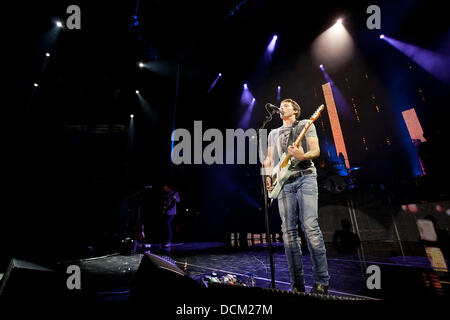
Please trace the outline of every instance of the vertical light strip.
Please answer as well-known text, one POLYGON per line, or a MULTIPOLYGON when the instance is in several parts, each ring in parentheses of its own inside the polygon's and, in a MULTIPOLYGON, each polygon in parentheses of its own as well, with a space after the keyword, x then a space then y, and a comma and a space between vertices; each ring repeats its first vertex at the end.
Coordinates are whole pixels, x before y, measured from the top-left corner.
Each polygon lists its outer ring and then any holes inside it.
POLYGON ((416 142, 413 140, 419 140, 422 142, 426 142, 426 140, 423 135, 423 130, 414 108, 412 108, 402 112, 402 115, 406 124, 408 130, 413 143, 416 142))
POLYGON ((337 111, 330 83, 328 82, 322 86, 326 104, 326 108, 330 119, 331 127, 337 154, 338 156, 341 152, 344 157, 346 167, 349 169, 350 167, 342 132, 337 111))
MULTIPOLYGON (((418 146, 418 141, 422 142, 426 142, 426 140, 423 135, 423 130, 414 108, 412 108, 402 112, 402 114, 412 141, 414 145, 418 146)), ((419 156, 418 159, 421 167, 422 173, 425 174, 425 169, 421 160, 419 156)))

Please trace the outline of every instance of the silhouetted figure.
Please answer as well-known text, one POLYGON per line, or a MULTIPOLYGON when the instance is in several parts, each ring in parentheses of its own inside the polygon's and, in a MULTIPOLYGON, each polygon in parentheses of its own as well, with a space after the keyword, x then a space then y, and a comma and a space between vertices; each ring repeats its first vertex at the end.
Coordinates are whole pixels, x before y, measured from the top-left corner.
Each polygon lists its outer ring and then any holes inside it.
POLYGON ((354 253, 356 249, 360 243, 360 239, 356 234, 351 231, 351 222, 344 218, 341 222, 342 229, 336 231, 333 238, 333 242, 338 251, 344 253, 354 253))
POLYGON ((170 185, 164 185, 165 196, 164 207, 163 209, 165 217, 166 237, 166 242, 165 247, 170 247, 172 239, 172 224, 175 217, 177 213, 176 208, 176 203, 181 201, 177 191, 173 190, 170 185))

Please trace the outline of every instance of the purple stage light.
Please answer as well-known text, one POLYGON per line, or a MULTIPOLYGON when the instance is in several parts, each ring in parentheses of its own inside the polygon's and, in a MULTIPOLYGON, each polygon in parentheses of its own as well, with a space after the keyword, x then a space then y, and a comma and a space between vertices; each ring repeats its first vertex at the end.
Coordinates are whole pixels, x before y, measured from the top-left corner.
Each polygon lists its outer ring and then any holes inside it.
POLYGON ((211 85, 207 92, 208 93, 210 93, 215 86, 219 79, 222 75, 220 72, 218 75, 211 85))
POLYGON ((248 105, 254 101, 254 97, 250 90, 249 91, 248 87, 246 83, 244 83, 244 86, 240 101, 241 103, 241 105, 248 105))
POLYGON ((274 35, 266 50, 268 52, 271 54, 274 51, 276 42, 278 37, 275 35, 274 35))
POLYGON ((324 68, 323 64, 319 64, 321 65, 319 66, 321 70, 324 70, 324 68))
POLYGON ((255 104, 255 98, 252 98, 251 102, 249 104, 246 109, 244 114, 241 119, 239 123, 239 127, 245 129, 247 129, 249 126, 253 109, 255 104))
POLYGON ((385 36, 384 40, 404 54, 412 60, 418 65, 426 71, 438 79, 446 83, 450 83, 450 73, 447 71, 450 70, 450 57, 446 55, 419 47, 411 44, 407 43, 385 36))
POLYGON ((379 38, 382 39, 384 39, 385 35, 383 34, 381 34, 379 38))
POLYGON ((275 49, 276 42, 278 38, 277 34, 276 36, 275 34, 266 48, 262 57, 259 63, 259 68, 265 68, 271 63, 272 59, 272 55, 275 49))

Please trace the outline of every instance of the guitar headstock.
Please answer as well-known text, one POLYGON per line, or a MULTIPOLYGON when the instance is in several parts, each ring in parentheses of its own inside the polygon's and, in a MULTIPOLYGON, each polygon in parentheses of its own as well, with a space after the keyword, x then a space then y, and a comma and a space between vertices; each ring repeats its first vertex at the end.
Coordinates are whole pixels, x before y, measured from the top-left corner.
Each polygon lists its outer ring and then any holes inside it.
POLYGON ((320 115, 324 108, 324 105, 323 104, 319 106, 311 117, 310 120, 314 121, 317 120, 317 119, 320 115))

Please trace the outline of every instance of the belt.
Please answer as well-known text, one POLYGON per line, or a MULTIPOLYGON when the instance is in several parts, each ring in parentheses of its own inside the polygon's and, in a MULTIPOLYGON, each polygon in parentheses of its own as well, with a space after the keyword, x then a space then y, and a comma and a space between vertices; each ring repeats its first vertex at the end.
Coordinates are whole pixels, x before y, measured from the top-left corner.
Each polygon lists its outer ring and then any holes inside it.
POLYGON ((313 173, 313 170, 311 169, 306 169, 308 170, 298 171, 292 175, 291 175, 287 181, 291 181, 294 180, 299 177, 307 175, 313 173))

